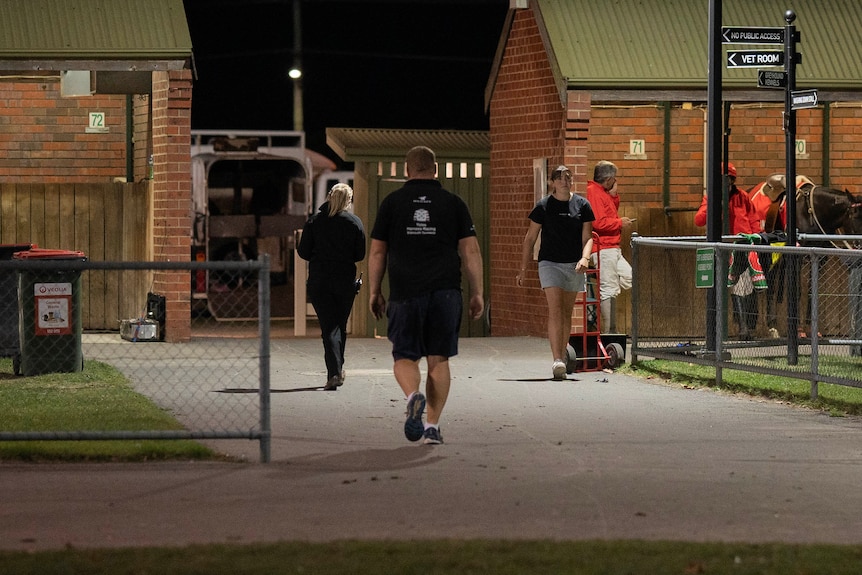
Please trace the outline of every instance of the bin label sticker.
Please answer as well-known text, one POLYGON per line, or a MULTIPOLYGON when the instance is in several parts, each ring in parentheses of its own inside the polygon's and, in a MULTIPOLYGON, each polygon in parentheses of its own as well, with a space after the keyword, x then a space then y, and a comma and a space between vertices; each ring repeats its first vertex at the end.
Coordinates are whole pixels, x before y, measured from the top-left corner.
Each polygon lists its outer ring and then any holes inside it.
POLYGON ((72 335, 71 327, 72 283, 38 283, 34 285, 35 305, 35 332, 36 336, 57 335, 72 335))

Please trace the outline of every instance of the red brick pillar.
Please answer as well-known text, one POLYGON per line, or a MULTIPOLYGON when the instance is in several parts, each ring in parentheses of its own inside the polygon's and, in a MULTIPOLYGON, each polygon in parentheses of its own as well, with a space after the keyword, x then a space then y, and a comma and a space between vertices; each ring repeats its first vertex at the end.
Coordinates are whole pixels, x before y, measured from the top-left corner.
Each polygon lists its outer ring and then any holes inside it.
MULTIPOLYGON (((152 185, 152 255, 154 261, 190 262, 191 207, 191 173, 190 164, 192 77, 190 70, 153 72, 152 119, 154 174, 152 185)), ((166 341, 189 341, 191 334, 190 272, 186 271, 159 271, 154 274, 153 291, 165 297, 166 309, 166 341)))
POLYGON ((591 167, 587 165, 591 111, 591 93, 587 91, 579 91, 569 90, 567 94, 567 108, 566 113, 564 163, 573 171, 573 192, 586 196, 586 182, 591 179, 592 175, 591 167))

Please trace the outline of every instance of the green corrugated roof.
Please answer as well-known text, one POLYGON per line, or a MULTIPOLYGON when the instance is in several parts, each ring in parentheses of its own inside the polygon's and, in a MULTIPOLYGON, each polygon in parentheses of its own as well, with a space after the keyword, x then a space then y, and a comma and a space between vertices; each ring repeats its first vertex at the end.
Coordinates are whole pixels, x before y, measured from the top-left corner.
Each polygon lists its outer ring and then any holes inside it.
POLYGON ((375 129, 346 128, 326 128, 326 142, 344 161, 356 161, 362 159, 403 159, 407 151, 414 146, 423 145, 431 148, 439 159, 468 159, 485 160, 490 158, 490 139, 488 131, 422 130, 375 129))
MULTIPOLYGON (((538 12, 540 27, 544 27, 559 71, 570 87, 617 88, 706 88, 708 61, 709 4, 706 0, 531 0, 538 12)), ((862 4, 857 0, 722 0, 722 25, 746 27, 783 27, 785 10, 793 9, 797 16, 794 24, 802 36, 796 50, 803 55, 802 63, 796 67, 798 86, 825 89, 862 90, 862 4)), ((756 88, 756 68, 725 68, 722 73, 724 87, 756 88)), ((726 63, 726 51, 743 49, 782 50, 782 45, 737 45, 724 45, 722 58, 726 63)))
POLYGON ((0 0, 2 15, 0 19, 0 60, 183 60, 191 57, 192 45, 182 0, 0 0))

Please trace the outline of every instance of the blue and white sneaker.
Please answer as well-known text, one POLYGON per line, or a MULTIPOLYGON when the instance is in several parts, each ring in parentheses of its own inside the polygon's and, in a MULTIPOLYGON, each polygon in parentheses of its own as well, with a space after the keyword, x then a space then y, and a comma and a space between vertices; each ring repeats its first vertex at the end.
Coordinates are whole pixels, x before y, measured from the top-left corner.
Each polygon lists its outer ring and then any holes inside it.
POLYGON ((424 429, 422 419, 422 415, 426 406, 426 397, 420 392, 415 392, 412 396, 407 405, 407 418, 404 425, 404 430, 405 436, 409 441, 414 442, 422 438, 424 429))
POLYGON ((438 428, 429 427, 423 431, 423 439, 422 443, 426 445, 431 445, 442 444, 443 442, 442 436, 438 428))

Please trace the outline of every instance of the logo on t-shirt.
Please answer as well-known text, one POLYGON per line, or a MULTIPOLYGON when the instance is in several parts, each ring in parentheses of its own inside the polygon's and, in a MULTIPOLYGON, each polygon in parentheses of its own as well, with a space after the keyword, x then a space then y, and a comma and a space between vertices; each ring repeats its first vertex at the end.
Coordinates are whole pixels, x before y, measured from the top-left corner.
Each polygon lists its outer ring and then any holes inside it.
POLYGON ((428 225, 430 221, 430 212, 426 209, 418 209, 414 211, 414 226, 408 226, 406 231, 407 235, 436 235, 436 227, 428 225))

